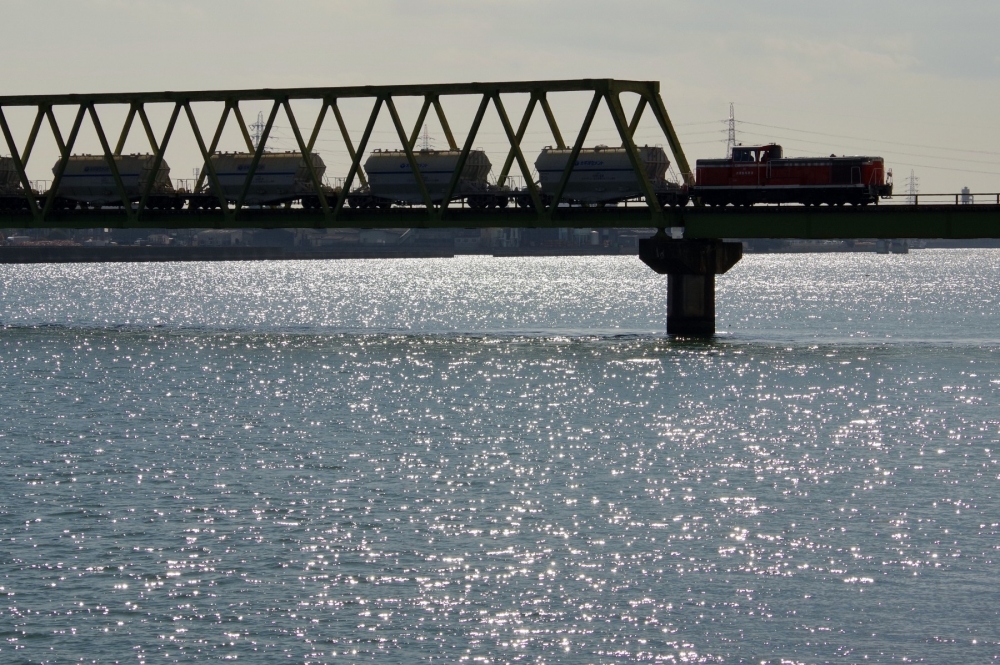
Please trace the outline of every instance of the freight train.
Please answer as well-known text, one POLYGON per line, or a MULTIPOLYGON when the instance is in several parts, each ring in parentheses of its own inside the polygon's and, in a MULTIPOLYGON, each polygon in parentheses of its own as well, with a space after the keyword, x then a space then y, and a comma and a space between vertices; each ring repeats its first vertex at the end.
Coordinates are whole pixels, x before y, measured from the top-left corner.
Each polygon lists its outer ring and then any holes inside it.
MULTIPOLYGON (((602 146, 581 150, 559 203, 576 206, 598 206, 645 198, 642 189, 625 149, 602 146)), ((155 158, 150 154, 117 155, 114 162, 129 202, 136 205, 153 179, 146 206, 151 209, 217 210, 222 205, 210 177, 202 177, 203 185, 193 192, 173 187, 168 164, 162 159, 154 176, 155 158)), ((243 200, 246 206, 289 206, 296 203, 307 209, 319 209, 320 201, 309 169, 301 152, 264 152, 243 200)), ((374 150, 363 164, 368 184, 351 191, 346 198, 346 206, 361 209, 419 206, 426 204, 404 150, 374 150)), ((122 207, 122 198, 107 160, 101 155, 72 155, 64 170, 53 202, 57 210, 122 207)), ((449 199, 475 209, 506 208, 512 204, 525 209, 534 205, 528 191, 490 181, 492 165, 484 150, 471 150, 449 199)), ((456 150, 418 150, 413 153, 432 204, 442 203, 462 153, 456 150)), ((210 161, 223 197, 230 205, 240 201, 254 157, 250 152, 213 154, 210 161)), ((669 162, 662 148, 646 146, 639 148, 640 159, 661 205, 687 205, 687 188, 666 178, 669 162)), ((539 176, 538 189, 543 202, 550 205, 572 151, 568 149, 547 147, 534 162, 539 176)), ((26 210, 28 206, 12 158, 0 158, 0 210, 26 210)), ((320 155, 312 154, 312 166, 323 193, 330 201, 340 195, 340 188, 332 187, 324 181, 326 167, 320 155)), ((41 204, 48 192, 33 192, 41 204)))
POLYGON ((818 158, 784 158, 781 145, 770 144, 759 146, 738 146, 733 148, 731 157, 727 159, 704 159, 696 161, 696 184, 691 194, 708 206, 748 206, 758 203, 796 203, 810 206, 851 204, 864 206, 892 196, 892 172, 886 169, 882 157, 853 156, 818 158))
MULTIPOLYGON (((637 148, 640 164, 661 206, 686 206, 692 197, 708 206, 749 206, 757 203, 846 204, 866 205, 892 195, 891 174, 880 157, 784 158, 779 144, 735 147, 729 159, 697 160, 695 186, 689 187, 666 178, 670 163, 662 147, 644 146, 637 148)), ((215 153, 210 160, 217 179, 204 178, 194 192, 174 188, 167 163, 162 159, 154 175, 155 157, 147 154, 120 155, 113 158, 126 196, 134 206, 152 181, 146 205, 149 209, 207 210, 220 208, 220 198, 233 205, 242 198, 245 205, 320 208, 320 199, 313 178, 314 174, 329 202, 342 192, 325 181, 326 165, 318 154, 311 154, 312 174, 301 152, 263 152, 249 186, 245 183, 255 156, 250 152, 215 153)), ((368 183, 351 191, 344 202, 350 207, 362 209, 421 206, 426 192, 432 204, 442 204, 461 156, 458 150, 418 150, 413 153, 425 187, 422 192, 404 150, 374 150, 363 164, 368 183)), ((558 204, 570 206, 604 206, 646 199, 643 188, 625 148, 601 146, 580 150, 558 204)), ((122 196, 104 155, 72 155, 64 170, 53 202, 58 210, 122 207, 122 196)), ((449 198, 475 209, 534 206, 529 190, 490 181, 492 165, 484 150, 471 150, 449 198)), ((543 203, 550 206, 572 153, 571 149, 545 147, 536 158, 537 188, 543 203)), ((26 210, 28 206, 12 159, 0 157, 0 210, 26 210)), ((41 204, 46 192, 33 192, 41 204)))
MULTIPOLYGON (((601 206, 643 197, 641 185, 625 149, 600 146, 580 151, 560 200, 563 204, 579 206, 601 206)), ((421 205, 424 201, 404 150, 374 152, 364 164, 369 183, 368 189, 355 191, 346 199, 350 205, 358 207, 390 207, 394 205, 421 205)), ((505 208, 512 203, 523 208, 532 207, 533 203, 528 191, 489 183, 489 176, 492 165, 483 150, 473 150, 469 153, 451 200, 464 200, 472 209, 505 208)), ((453 150, 422 150, 414 153, 427 192, 433 204, 441 203, 460 158, 460 152, 453 150)), ((663 148, 645 146, 638 149, 640 160, 661 205, 687 205, 686 188, 665 178, 670 163, 663 148)), ((541 198, 546 205, 551 203, 572 153, 571 149, 545 147, 535 161, 541 198)))

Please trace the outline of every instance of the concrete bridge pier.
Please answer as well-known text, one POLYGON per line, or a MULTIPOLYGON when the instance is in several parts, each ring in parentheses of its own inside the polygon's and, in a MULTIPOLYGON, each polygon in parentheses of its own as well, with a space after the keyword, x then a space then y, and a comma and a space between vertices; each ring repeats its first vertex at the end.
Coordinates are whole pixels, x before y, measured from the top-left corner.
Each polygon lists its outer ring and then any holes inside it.
POLYGON ((694 336, 711 336, 715 334, 715 275, 725 273, 742 258, 742 244, 738 242, 726 242, 719 240, 673 240, 662 231, 653 237, 639 240, 639 255, 641 260, 658 273, 668 275, 667 333, 671 335, 694 336))

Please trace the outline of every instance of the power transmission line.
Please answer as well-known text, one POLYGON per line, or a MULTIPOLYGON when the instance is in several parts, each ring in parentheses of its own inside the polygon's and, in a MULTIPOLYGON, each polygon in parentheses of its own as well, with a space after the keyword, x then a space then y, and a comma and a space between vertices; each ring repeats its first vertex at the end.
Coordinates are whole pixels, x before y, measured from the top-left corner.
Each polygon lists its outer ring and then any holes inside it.
POLYGON ((266 127, 262 112, 259 112, 256 122, 250 126, 252 133, 251 137, 253 145, 255 149, 258 147, 264 131, 266 127))
POLYGON ((881 143, 938 150, 993 155, 1000 155, 1000 152, 990 151, 959 149, 951 147, 935 146, 929 145, 905 143, 880 139, 857 137, 790 128, 746 121, 736 121, 740 124, 750 125, 799 133, 846 139, 881 143))
POLYGON ((911 170, 910 175, 906 182, 907 184, 907 203, 914 205, 917 200, 917 196, 919 192, 919 178, 916 177, 913 170, 911 170))
POLYGON ((736 122, 734 112, 734 105, 731 101, 728 123, 727 154, 727 158, 732 159, 733 149, 736 144, 736 122))
MULTIPOLYGON (((977 164, 982 164, 994 166, 1000 166, 996 160, 991 161, 949 157, 917 153, 902 152, 894 149, 890 149, 887 154, 896 155, 913 156, 917 157, 977 164)), ((745 135, 755 136, 771 140, 775 138, 809 144, 829 146, 829 142, 810 141, 806 139, 794 137, 783 137, 770 134, 760 134, 753 132, 749 132, 743 131, 745 135)))

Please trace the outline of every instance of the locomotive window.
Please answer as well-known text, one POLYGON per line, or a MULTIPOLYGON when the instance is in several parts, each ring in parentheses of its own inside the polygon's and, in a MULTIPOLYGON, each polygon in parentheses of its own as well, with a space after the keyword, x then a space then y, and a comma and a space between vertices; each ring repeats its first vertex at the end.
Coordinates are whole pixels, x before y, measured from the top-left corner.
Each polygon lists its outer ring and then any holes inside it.
POLYGON ((755 161, 750 149, 743 148, 743 149, 738 148, 733 150, 733 162, 753 162, 755 161))

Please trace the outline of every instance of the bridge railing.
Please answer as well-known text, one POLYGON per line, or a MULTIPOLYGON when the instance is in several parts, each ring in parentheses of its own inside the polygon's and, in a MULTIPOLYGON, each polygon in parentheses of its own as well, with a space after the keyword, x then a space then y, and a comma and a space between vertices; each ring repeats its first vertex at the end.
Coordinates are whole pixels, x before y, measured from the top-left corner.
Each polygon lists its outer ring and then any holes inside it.
POLYGON ((317 197, 324 224, 331 225, 339 218, 355 183, 367 185, 361 164, 376 124, 383 113, 389 114, 422 198, 429 222, 440 222, 447 212, 480 128, 489 109, 495 109, 509 148, 497 181, 504 184, 516 164, 539 225, 551 225, 598 110, 605 105, 630 160, 654 224, 663 220, 663 212, 634 140, 639 121, 649 108, 687 184, 694 184, 691 170, 660 94, 659 82, 602 79, 517 82, 145 93, 0 96, 0 130, 14 164, 25 211, 5 211, 0 215, 19 217, 18 226, 44 226, 57 211, 57 198, 82 125, 89 117, 121 203, 122 222, 137 225, 147 214, 157 178, 148 176, 139 196, 129 195, 116 163, 135 125, 140 124, 153 154, 151 173, 158 174, 178 123, 188 122, 203 164, 191 190, 197 192, 206 185, 218 199, 218 215, 227 226, 239 222, 246 208, 250 189, 272 134, 277 115, 283 110, 317 197), (529 123, 540 107, 557 148, 569 149, 549 102, 549 95, 566 92, 592 92, 591 102, 575 139, 564 171, 554 191, 542 193, 521 148, 529 123), (433 201, 415 155, 420 130, 431 109, 438 117, 450 149, 461 153, 440 204, 433 201), (235 121, 248 152, 253 154, 240 194, 233 200, 225 195, 211 158, 217 151, 229 121, 235 121), (339 129, 351 164, 339 190, 324 186, 312 158, 321 129, 331 113, 339 129), (50 131, 60 154, 47 189, 40 192, 29 179, 26 168, 44 126, 50 131), (461 146, 452 131, 440 99, 452 96, 479 97, 479 107, 461 146), (338 101, 361 98, 372 100, 372 109, 361 138, 356 143, 348 132, 338 101), (240 108, 241 103, 268 101, 271 106, 258 140, 253 140, 240 108), (18 145, 4 110, 25 106, 36 111, 26 141, 18 145), (212 134, 202 131, 191 105, 205 102, 221 103, 224 107, 212 134), (110 141, 99 111, 112 106, 129 109, 115 144, 110 141), (300 127, 290 102, 309 99, 320 103, 321 109, 313 127, 300 127), (395 102, 403 98, 420 98, 422 104, 412 131, 406 131, 395 102), (507 113, 504 97, 527 94, 529 100, 519 123, 515 127, 507 113), (170 112, 165 131, 157 137, 149 120, 149 109, 159 106, 170 112), (76 114, 67 134, 59 124, 54 109, 70 108, 76 114), (623 93, 639 96, 632 118, 626 117, 622 101, 623 93))
POLYGON ((896 205, 945 205, 949 204, 956 205, 1000 205, 1000 193, 959 192, 961 193, 931 193, 897 194, 885 202, 896 205))

